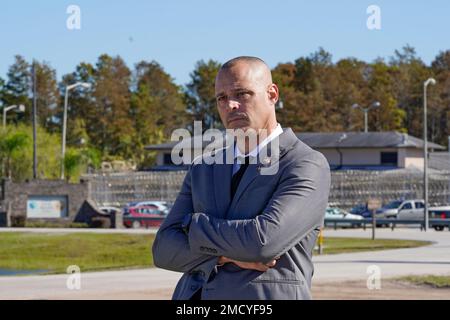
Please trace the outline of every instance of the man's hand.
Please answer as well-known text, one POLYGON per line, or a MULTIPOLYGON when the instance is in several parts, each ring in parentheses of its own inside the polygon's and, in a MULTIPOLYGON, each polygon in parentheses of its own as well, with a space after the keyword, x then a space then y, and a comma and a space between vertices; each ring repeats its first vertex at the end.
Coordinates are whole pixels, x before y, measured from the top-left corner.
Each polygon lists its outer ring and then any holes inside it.
POLYGON ((266 264, 264 264, 260 262, 244 262, 235 260, 225 257, 221 256, 218 261, 219 265, 222 265, 226 263, 233 263, 239 267, 243 269, 255 270, 257 271, 264 272, 271 268, 275 266, 276 262, 276 260, 272 260, 272 261, 266 264))

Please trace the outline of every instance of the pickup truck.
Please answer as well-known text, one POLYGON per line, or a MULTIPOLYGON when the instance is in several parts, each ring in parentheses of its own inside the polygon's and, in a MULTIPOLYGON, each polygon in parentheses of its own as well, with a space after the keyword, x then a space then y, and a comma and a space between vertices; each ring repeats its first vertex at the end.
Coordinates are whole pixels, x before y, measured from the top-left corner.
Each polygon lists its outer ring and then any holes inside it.
MULTIPOLYGON (((424 201, 419 199, 413 200, 396 200, 389 203, 377 211, 376 214, 377 218, 394 218, 402 220, 423 220, 424 216, 424 201)), ((438 207, 429 207, 428 210, 430 219, 450 219, 450 206, 442 206, 438 207)), ((440 231, 444 229, 444 225, 434 225, 430 222, 430 226, 435 228, 436 230, 440 231)))

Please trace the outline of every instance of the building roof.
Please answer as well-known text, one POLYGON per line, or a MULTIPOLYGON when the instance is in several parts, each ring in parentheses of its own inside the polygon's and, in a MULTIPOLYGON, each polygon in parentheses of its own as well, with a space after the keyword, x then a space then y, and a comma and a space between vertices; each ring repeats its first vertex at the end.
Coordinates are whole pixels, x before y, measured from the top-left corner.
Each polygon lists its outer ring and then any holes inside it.
MULTIPOLYGON (((362 132, 346 132, 316 133, 317 132, 296 133, 297 137, 306 144, 313 148, 397 148, 415 148, 419 149, 423 148, 424 141, 423 140, 407 134, 393 131, 388 132, 370 132, 366 133, 362 132)), ((428 149, 445 150, 445 147, 428 141, 428 149)))
MULTIPOLYGON (((420 139, 407 134, 392 131, 390 132, 333 132, 327 133, 323 132, 314 132, 296 133, 297 137, 306 144, 315 149, 326 148, 411 148, 422 149, 424 141, 420 139)), ((177 141, 159 144, 145 146, 145 150, 170 150, 180 142, 177 141)), ((194 144, 204 147, 211 143, 207 141, 202 141, 202 136, 195 136, 194 138, 182 140, 184 145, 188 146, 194 144)), ((445 150, 445 147, 428 141, 428 148, 436 150, 445 150)))
POLYGON ((210 141, 202 141, 203 137, 200 135, 187 139, 185 139, 178 141, 173 141, 165 143, 145 146, 146 151, 147 150, 170 150, 176 145, 181 142, 183 144, 179 146, 181 147, 186 147, 190 146, 192 147, 201 145, 203 149, 211 143, 210 141))

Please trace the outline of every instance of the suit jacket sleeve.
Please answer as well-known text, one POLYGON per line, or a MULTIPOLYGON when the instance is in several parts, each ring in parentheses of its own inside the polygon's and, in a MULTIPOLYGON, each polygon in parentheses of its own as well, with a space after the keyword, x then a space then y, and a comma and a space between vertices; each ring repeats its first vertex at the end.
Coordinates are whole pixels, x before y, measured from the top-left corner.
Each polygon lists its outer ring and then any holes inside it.
POLYGON ((215 218, 203 213, 194 213, 189 233, 189 241, 191 249, 196 252, 201 252, 207 248, 213 251, 215 255, 224 256, 241 261, 266 263, 285 253, 294 246, 313 229, 322 225, 327 204, 330 185, 330 172, 327 160, 319 153, 314 151, 295 161, 282 170, 279 184, 264 211, 253 219, 235 220, 227 220, 215 218))
POLYGON ((193 212, 193 207, 191 193, 191 168, 188 172, 185 178, 180 192, 170 212, 159 229, 156 236, 152 249, 154 262, 155 266, 166 269, 179 272, 188 272, 197 269, 207 274, 213 269, 217 262, 218 258, 214 256, 193 252, 190 248, 187 236, 181 228, 182 221, 185 215, 193 212))

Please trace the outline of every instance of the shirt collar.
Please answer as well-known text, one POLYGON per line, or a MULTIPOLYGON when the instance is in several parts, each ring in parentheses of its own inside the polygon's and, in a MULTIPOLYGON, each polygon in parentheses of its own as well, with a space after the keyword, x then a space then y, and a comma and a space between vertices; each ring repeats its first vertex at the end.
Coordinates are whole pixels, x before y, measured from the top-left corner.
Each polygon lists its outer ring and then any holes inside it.
POLYGON ((273 132, 259 144, 259 145, 246 155, 242 154, 238 147, 237 148, 237 144, 235 144, 235 148, 234 157, 235 159, 239 157, 243 158, 246 156, 254 157, 256 158, 260 150, 269 143, 277 137, 282 133, 283 133, 283 130, 280 124, 278 122, 277 126, 273 132))

